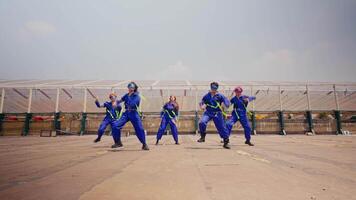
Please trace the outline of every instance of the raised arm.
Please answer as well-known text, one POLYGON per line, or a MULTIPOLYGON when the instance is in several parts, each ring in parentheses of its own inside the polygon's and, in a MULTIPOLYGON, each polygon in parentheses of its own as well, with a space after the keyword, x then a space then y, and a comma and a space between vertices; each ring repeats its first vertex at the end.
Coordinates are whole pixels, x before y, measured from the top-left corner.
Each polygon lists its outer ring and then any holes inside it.
POLYGON ((99 100, 96 98, 95 103, 98 108, 105 107, 105 104, 100 104, 99 100))
POLYGON ((230 102, 228 98, 223 95, 221 95, 222 101, 223 103, 226 107, 227 108, 230 106, 230 102))

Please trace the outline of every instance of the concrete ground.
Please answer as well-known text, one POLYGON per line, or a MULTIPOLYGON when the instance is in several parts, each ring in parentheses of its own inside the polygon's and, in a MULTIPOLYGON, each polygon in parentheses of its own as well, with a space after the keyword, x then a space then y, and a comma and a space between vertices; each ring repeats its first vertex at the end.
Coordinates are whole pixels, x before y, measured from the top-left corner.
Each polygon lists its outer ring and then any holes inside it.
POLYGON ((187 135, 180 137, 181 145, 174 145, 171 136, 164 136, 160 146, 153 145, 156 139, 152 136, 147 137, 151 151, 142 151, 137 139, 133 136, 122 138, 125 148, 121 150, 113 150, 108 147, 113 143, 110 137, 104 137, 101 143, 93 144, 94 136, 71 136, 50 138, 30 137, 0 137, 0 199, 30 199, 43 200, 58 199, 62 200, 77 199, 87 200, 92 199, 122 199, 129 200, 162 199, 166 200, 175 199, 227 200, 246 199, 281 199, 285 200, 298 199, 356 199, 356 136, 307 136, 301 135, 279 136, 253 136, 256 147, 250 147, 243 144, 244 138, 240 135, 231 137, 232 150, 222 149, 218 136, 212 134, 207 136, 207 142, 202 144, 196 142, 197 136, 187 135))

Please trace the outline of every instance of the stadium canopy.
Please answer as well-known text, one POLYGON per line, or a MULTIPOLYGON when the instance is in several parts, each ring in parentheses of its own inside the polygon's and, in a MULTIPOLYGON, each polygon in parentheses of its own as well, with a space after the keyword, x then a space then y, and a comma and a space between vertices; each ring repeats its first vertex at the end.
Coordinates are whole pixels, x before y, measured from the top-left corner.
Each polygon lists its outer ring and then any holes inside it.
MULTIPOLYGON (((201 98, 209 89, 209 85, 210 81, 170 81, 148 80, 0 80, 0 113, 21 113, 30 112, 34 113, 67 112, 103 112, 103 110, 95 107, 94 98, 96 96, 102 101, 107 101, 109 92, 114 91, 120 96, 127 92, 126 85, 131 81, 135 81, 140 87, 140 92, 143 97, 142 104, 142 111, 147 112, 156 112, 160 111, 163 103, 167 101, 170 95, 176 95, 182 111, 194 111, 198 110, 198 104, 201 98)), ((312 110, 323 111, 337 110, 356 111, 356 83, 348 82, 343 83, 321 82, 297 82, 249 81, 245 82, 237 81, 220 81, 220 92, 230 97, 235 86, 242 86, 246 95, 256 96, 257 100, 249 104, 249 109, 257 111, 275 111, 279 110, 296 111, 312 110)))

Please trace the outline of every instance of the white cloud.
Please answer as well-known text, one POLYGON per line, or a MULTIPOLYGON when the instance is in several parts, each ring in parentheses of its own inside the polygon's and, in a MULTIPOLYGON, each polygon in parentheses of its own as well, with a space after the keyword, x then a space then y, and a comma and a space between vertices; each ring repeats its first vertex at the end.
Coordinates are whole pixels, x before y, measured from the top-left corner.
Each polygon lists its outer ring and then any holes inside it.
POLYGON ((27 32, 37 36, 43 36, 48 35, 57 31, 56 27, 54 25, 44 21, 28 21, 24 26, 24 30, 27 32))

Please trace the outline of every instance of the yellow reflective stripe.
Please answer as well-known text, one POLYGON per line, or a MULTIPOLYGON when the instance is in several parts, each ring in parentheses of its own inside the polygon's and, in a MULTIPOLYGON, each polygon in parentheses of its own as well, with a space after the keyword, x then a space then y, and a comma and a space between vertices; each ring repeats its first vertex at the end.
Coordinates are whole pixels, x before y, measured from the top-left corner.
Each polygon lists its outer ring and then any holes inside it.
POLYGON ((209 105, 211 104, 206 104, 206 105, 211 107, 214 108, 219 108, 224 116, 227 117, 227 113, 225 112, 224 111, 222 107, 218 102, 214 100, 217 105, 215 106, 209 105))
POLYGON ((106 108, 106 112, 109 113, 112 119, 115 119, 111 112, 107 109, 106 108))
POLYGON ((139 95, 142 99, 142 100, 146 101, 146 99, 143 95, 139 94, 139 95))
POLYGON ((172 117, 169 112, 168 110, 164 110, 168 115, 170 118, 171 119, 175 117, 176 115, 173 111, 174 116, 172 117))
POLYGON ((140 107, 136 105, 136 111, 138 112, 139 116, 142 116, 141 109, 140 107))

